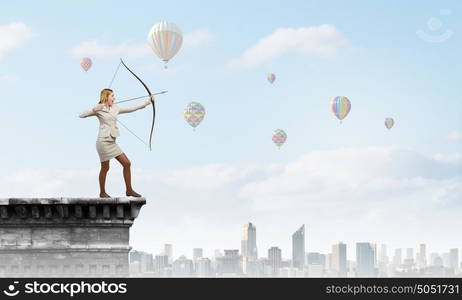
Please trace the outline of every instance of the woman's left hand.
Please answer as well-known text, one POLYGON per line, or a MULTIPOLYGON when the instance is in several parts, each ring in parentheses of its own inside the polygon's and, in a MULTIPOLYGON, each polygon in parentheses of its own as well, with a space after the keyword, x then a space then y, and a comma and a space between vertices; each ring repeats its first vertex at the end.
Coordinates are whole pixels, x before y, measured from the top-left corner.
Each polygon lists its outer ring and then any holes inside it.
MULTIPOLYGON (((147 100, 145 103, 145 106, 147 106, 151 104, 152 103, 151 100, 147 100)), ((151 96, 152 101, 156 101, 155 100, 154 96, 151 96)))

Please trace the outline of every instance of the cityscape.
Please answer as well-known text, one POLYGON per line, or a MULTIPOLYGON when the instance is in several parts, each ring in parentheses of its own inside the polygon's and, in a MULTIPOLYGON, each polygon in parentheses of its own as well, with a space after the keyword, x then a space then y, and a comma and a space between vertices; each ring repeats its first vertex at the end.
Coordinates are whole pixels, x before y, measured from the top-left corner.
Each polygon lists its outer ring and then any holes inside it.
POLYGON ((240 249, 215 250, 213 258, 204 257, 202 248, 193 248, 191 259, 185 256, 173 257, 173 244, 165 244, 161 252, 155 255, 140 251, 132 250, 129 255, 130 263, 130 277, 283 277, 350 277, 462 277, 462 265, 460 264, 458 248, 449 249, 447 253, 427 253, 427 244, 420 244, 413 248, 397 248, 390 252, 385 244, 365 242, 357 242, 355 246, 356 250, 354 262, 347 259, 347 244, 340 242, 332 245, 330 253, 306 252, 305 225, 297 229, 291 236, 292 248, 289 259, 283 258, 281 248, 274 246, 259 253, 257 245, 257 230, 255 225, 249 222, 243 226, 240 249))

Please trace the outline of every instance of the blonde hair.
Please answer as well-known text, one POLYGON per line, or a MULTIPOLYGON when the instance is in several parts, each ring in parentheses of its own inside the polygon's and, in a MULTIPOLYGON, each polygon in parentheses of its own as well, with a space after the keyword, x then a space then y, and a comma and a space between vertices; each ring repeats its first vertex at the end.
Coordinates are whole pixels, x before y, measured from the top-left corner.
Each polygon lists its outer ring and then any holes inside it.
POLYGON ((106 104, 108 99, 108 96, 114 91, 110 89, 104 89, 102 90, 101 91, 100 96, 100 100, 98 104, 106 104))

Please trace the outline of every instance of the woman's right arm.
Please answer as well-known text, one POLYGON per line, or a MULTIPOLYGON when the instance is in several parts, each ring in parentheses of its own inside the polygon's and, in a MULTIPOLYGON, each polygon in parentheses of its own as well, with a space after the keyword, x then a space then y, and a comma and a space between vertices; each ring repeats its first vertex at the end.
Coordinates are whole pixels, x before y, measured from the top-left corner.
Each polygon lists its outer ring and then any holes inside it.
POLYGON ((79 115, 80 118, 85 118, 89 116, 95 116, 97 111, 102 110, 104 106, 103 104, 99 104, 94 107, 88 110, 84 111, 81 113, 79 115))

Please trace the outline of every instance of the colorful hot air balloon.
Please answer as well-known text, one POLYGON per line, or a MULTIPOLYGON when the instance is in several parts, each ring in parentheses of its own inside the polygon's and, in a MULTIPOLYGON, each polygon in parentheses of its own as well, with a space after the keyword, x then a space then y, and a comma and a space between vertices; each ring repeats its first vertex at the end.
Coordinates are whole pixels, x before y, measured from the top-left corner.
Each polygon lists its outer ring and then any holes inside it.
POLYGON ((194 128, 196 127, 200 124, 203 119, 205 115, 205 110, 203 106, 200 103, 196 102, 190 102, 187 106, 184 111, 184 117, 187 122, 194 128))
POLYGON ((384 123, 386 128, 389 129, 390 129, 394 126, 394 122, 393 118, 386 118, 384 123))
POLYGON ((167 62, 176 55, 182 45, 183 39, 182 33, 179 27, 173 23, 163 21, 155 25, 150 29, 147 40, 151 48, 154 52, 161 60, 165 62, 165 68, 167 68, 167 62))
POLYGON ((272 140, 279 148, 284 144, 287 138, 287 135, 285 131, 281 129, 276 129, 273 133, 272 140))
POLYGON ((351 108, 351 104, 348 98, 344 96, 339 96, 332 99, 330 106, 331 110, 336 117, 341 121, 347 116, 351 108))
POLYGON ((90 58, 86 57, 84 58, 82 58, 80 62, 81 67, 87 72, 91 67, 92 65, 92 60, 90 58))
POLYGON ((275 74, 271 73, 267 76, 268 81, 272 84, 275 80, 276 78, 275 74))

